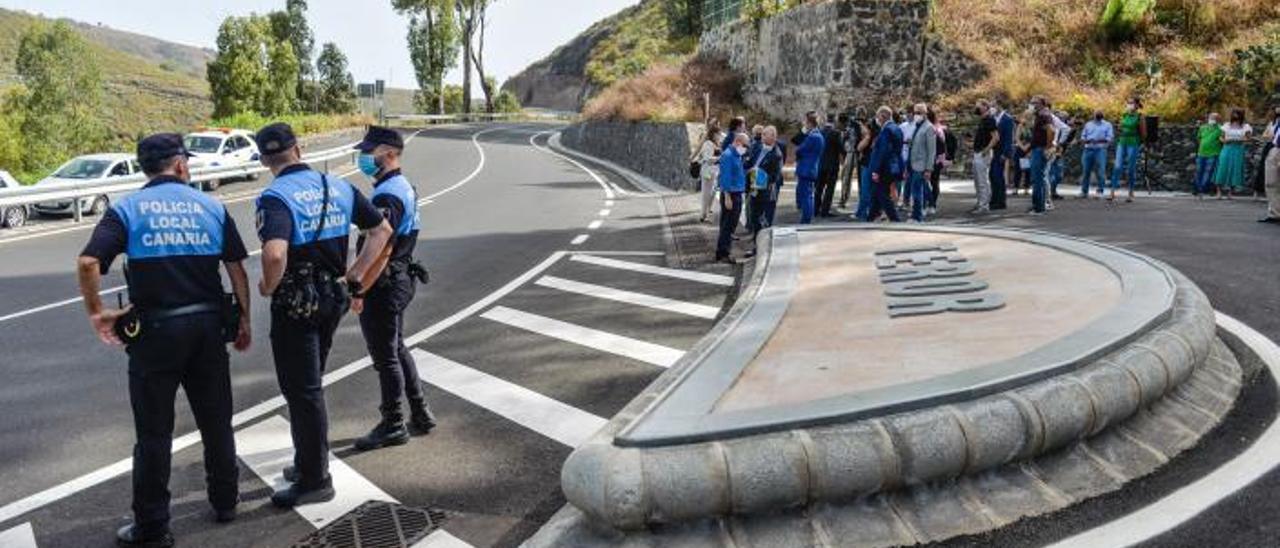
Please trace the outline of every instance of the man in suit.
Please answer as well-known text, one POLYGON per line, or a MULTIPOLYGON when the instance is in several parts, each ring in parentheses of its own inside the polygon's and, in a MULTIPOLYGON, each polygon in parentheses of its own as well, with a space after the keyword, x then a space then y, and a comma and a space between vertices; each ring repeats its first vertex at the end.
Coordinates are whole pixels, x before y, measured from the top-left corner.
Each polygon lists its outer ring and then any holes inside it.
POLYGON ((867 221, 873 222, 877 221, 882 212, 893 222, 900 222, 896 208, 889 196, 889 189, 901 177, 903 169, 902 160, 900 155, 904 140, 902 131, 893 121, 892 110, 885 105, 877 110, 876 117, 881 127, 872 149, 869 167, 872 183, 872 199, 867 221))
POLYGON ((815 204, 814 195, 815 186, 819 178, 820 163, 825 147, 825 140, 819 128, 818 116, 816 112, 811 111, 805 114, 804 125, 804 136, 796 150, 796 174, 798 181, 796 191, 797 206, 801 213, 801 219, 800 224, 810 224, 814 215, 815 204))
POLYGON ((928 108, 926 104, 920 103, 913 106, 913 120, 916 130, 911 140, 909 156, 910 172, 908 187, 912 208, 911 218, 915 222, 923 222, 927 188, 937 159, 937 134, 932 124, 927 117, 928 108))
POLYGON ((836 186, 839 176, 844 154, 843 134, 836 129, 833 123, 829 119, 822 129, 824 144, 819 167, 818 187, 815 192, 816 210, 816 215, 820 217, 830 217, 832 204, 834 200, 836 186))
POLYGON ((1001 210, 1007 208, 1007 167, 1014 154, 1015 139, 1014 139, 1017 123, 1014 117, 1004 109, 1004 103, 997 99, 992 102, 992 107, 993 114, 996 118, 999 137, 999 144, 994 152, 990 168, 990 175, 992 194, 990 202, 990 210, 1001 210))

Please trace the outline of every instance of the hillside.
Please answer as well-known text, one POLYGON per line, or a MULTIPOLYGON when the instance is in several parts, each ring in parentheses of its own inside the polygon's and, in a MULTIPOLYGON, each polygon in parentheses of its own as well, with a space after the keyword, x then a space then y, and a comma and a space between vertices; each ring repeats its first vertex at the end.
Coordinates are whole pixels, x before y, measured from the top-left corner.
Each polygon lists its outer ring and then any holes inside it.
MULTIPOLYGON (((189 129, 206 121, 213 109, 200 58, 211 54, 203 50, 134 34, 77 23, 74 27, 85 36, 101 68, 105 83, 104 108, 112 129, 120 143, 127 143, 145 132, 189 129)), ((0 84, 7 85, 16 82, 14 64, 21 34, 41 18, 24 12, 0 9, 0 84)))

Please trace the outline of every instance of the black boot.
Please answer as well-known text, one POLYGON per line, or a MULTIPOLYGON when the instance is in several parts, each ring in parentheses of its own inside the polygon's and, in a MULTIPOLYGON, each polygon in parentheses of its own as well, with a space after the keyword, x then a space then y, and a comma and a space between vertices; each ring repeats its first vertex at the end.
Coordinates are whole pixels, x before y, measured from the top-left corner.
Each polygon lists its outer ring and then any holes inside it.
POLYGON ((158 548, 167 548, 175 545, 175 539, 169 531, 165 531, 153 534, 144 534, 135 524, 130 524, 123 527, 117 531, 117 542, 118 546, 133 547, 158 548))
POLYGON ((409 399, 410 417, 409 428, 413 435, 427 435, 436 425, 435 418, 424 400, 419 400, 409 399))
POLYGON ((367 451, 389 446, 402 445, 409 441, 410 436, 404 424, 402 415, 398 412, 392 413, 384 412, 382 421, 371 430, 367 435, 356 440, 354 445, 357 450, 367 451))
POLYGON ((300 483, 293 483, 288 488, 276 492, 271 496, 271 500, 274 505, 281 508, 292 508, 296 506, 332 501, 335 496, 335 492, 333 488, 331 479, 326 479, 322 482, 313 486, 304 486, 300 483))

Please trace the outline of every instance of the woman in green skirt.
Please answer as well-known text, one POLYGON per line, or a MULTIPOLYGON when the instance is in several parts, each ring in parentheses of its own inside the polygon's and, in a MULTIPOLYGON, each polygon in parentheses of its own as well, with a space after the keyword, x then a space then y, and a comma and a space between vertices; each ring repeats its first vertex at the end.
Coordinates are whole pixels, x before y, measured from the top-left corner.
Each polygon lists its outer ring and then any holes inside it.
POLYGON ((1243 192, 1245 188, 1246 145, 1252 134, 1252 128, 1244 121, 1245 115, 1243 109, 1233 109, 1231 113, 1230 122, 1222 128, 1222 138, 1223 148, 1219 157, 1219 164, 1214 178, 1218 188, 1217 198, 1221 199, 1225 188, 1227 199, 1232 199, 1233 193, 1243 192))

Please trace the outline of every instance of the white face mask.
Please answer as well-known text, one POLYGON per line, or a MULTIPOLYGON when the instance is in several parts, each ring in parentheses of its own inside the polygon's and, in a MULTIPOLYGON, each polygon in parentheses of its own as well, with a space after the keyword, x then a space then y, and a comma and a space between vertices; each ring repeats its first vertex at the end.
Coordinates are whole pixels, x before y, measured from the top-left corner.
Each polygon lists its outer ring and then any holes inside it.
POLYGON ((914 123, 919 124, 923 122, 924 118, 924 116, 919 114, 914 114, 913 119, 914 123))
POLYGON ((989 112, 992 116, 996 115, 1000 112, 999 111, 997 107, 990 107, 989 112))
POLYGON ((746 147, 738 145, 739 146, 735 146, 736 151, 741 155, 746 153, 747 150, 746 147))

